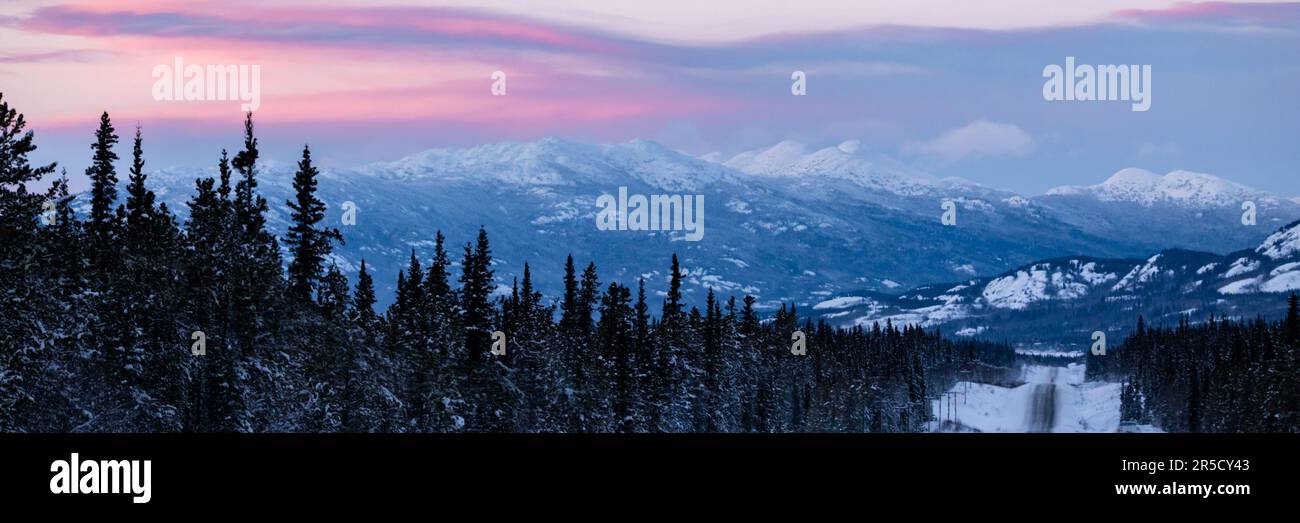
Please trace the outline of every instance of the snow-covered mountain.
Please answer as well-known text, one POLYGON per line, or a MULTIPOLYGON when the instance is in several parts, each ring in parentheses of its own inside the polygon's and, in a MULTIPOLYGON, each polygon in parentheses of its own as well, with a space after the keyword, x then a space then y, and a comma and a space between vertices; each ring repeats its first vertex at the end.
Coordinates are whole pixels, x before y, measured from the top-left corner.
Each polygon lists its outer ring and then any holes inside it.
MULTIPOLYGON (((1223 252, 1262 241, 1276 216, 1300 217, 1300 206, 1282 199, 1274 208, 1260 207, 1260 227, 1241 227, 1235 207, 1205 210, 1201 223, 1191 222, 1181 209, 1102 199, 1090 193, 1027 197, 956 179, 934 179, 851 142, 814 150, 792 142, 722 160, 693 158, 644 139, 604 146, 548 138, 535 142, 507 142, 462 149, 437 149, 356 169, 322 171, 319 192, 329 208, 327 216, 347 237, 333 259, 346 273, 355 271, 363 257, 375 271, 381 302, 391 299, 391 289, 413 248, 424 263, 430 258, 436 230, 444 231, 454 260, 482 224, 492 240, 498 286, 506 290, 528 261, 541 289, 550 299, 559 295, 564 258, 571 253, 579 264, 595 261, 602 280, 629 283, 645 276, 649 293, 663 292, 671 255, 678 254, 687 276, 686 299, 701 302, 708 287, 724 295, 754 294, 765 307, 791 300, 807 306, 850 292, 886 293, 931 282, 962 280, 1043 259, 1083 254, 1099 258, 1126 258, 1173 246, 1223 252), (631 194, 687 194, 704 196, 704 235, 702 241, 687 241, 682 231, 601 231, 596 228, 597 197, 616 194, 621 186, 631 194), (343 201, 358 206, 356 226, 339 224, 343 201), (945 200, 957 205, 957 225, 939 223, 945 200), (1233 212, 1221 227, 1213 212, 1233 212), (1164 229, 1172 222, 1186 231, 1171 233, 1164 229)), ((171 169, 152 172, 148 184, 184 219, 196 177, 215 176, 215 169, 171 169)), ((271 204, 270 226, 282 234, 287 225, 293 165, 264 165, 259 188, 271 204)))
POLYGON ((1300 220, 1278 229, 1256 247, 1223 255, 1176 249, 1165 250, 1143 259, 1105 259, 1075 256, 1033 262, 991 277, 973 278, 954 283, 919 286, 899 294, 864 293, 843 295, 813 305, 813 312, 840 325, 894 322, 934 327, 939 326, 956 335, 1015 340, 1054 341, 1062 344, 1085 345, 1093 331, 1123 333, 1132 328, 1139 314, 1153 324, 1172 324, 1185 317, 1196 323, 1212 317, 1252 318, 1257 315, 1275 317, 1285 308, 1287 293, 1300 290, 1300 220))
POLYGON ((1261 241, 1266 232, 1300 217, 1300 206, 1294 201, 1282 198, 1207 174, 1177 171, 1161 176, 1137 168, 1128 168, 1117 172, 1101 184, 1083 187, 1057 187, 1032 200, 1080 231, 1106 237, 1131 238, 1151 251, 1170 248, 1226 252, 1261 241), (1257 225, 1243 227, 1242 218, 1247 212, 1254 212, 1257 225))
POLYGON ((872 153, 855 140, 845 141, 836 146, 809 151, 806 145, 787 139, 769 148, 739 153, 721 164, 752 176, 767 177, 769 181, 786 182, 804 192, 808 191, 825 196, 835 194, 835 190, 852 192, 863 197, 863 190, 880 193, 876 196, 951 196, 982 191, 988 194, 1001 194, 968 181, 957 179, 938 179, 900 163, 886 156, 872 153))
MULTIPOLYGON (((956 178, 936 179, 849 140, 837 146, 813 150, 797 142, 786 141, 769 148, 743 152, 723 162, 806 203, 851 206, 856 203, 899 209, 919 215, 932 215, 935 200, 952 200, 961 207, 957 225, 981 236, 997 236, 999 232, 1038 236, 1059 226, 1089 237, 1107 238, 1117 249, 1109 254, 1096 249, 1074 250, 1071 254, 1139 256, 1147 252, 1170 248, 1225 252, 1260 242, 1268 231, 1300 217, 1300 199, 1285 199, 1207 174, 1177 171, 1161 176, 1136 168, 1123 168, 1098 185, 1057 187, 1040 196, 1027 197, 956 178), (1253 203, 1257 226, 1242 226, 1245 202, 1253 203)), ((972 263, 982 273, 988 270, 1005 270, 972 263)))
POLYGON ((1161 176, 1139 168, 1126 168, 1116 173, 1099 185, 1087 186, 1063 186, 1048 190, 1047 196, 1089 195, 1101 201, 1137 203, 1149 207, 1161 203, 1166 203, 1195 208, 1237 206, 1246 201, 1277 205, 1278 198, 1211 175, 1179 170, 1161 176))

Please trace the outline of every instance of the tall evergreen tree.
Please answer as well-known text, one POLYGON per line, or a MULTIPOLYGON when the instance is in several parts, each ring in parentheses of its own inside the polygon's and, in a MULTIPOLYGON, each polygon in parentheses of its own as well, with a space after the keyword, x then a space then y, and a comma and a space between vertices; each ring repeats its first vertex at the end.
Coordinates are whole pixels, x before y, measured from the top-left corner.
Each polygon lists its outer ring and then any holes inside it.
POLYGON ((607 431, 628 432, 634 431, 633 403, 636 390, 633 347, 634 333, 630 289, 612 282, 601 299, 598 333, 600 341, 600 350, 597 355, 600 361, 598 379, 608 385, 596 389, 604 392, 604 401, 600 402, 599 408, 610 411, 610 420, 602 426, 607 431))
POLYGON ((223 298, 229 302, 228 342, 227 349, 233 352, 237 363, 235 394, 251 395, 241 400, 242 411, 235 413, 230 425, 237 431, 268 430, 271 420, 289 418, 292 413, 279 410, 289 408, 290 402, 276 395, 293 393, 285 388, 271 385, 282 380, 288 362, 276 361, 270 347, 277 341, 287 337, 281 326, 288 326, 282 315, 286 312, 280 300, 284 283, 278 241, 266 228, 267 201, 257 193, 257 161, 259 154, 251 113, 247 113, 244 125, 244 145, 230 163, 239 176, 231 203, 233 232, 231 240, 227 295, 223 298))
POLYGON ((87 230, 90 237, 92 246, 89 252, 91 263, 101 277, 101 284, 106 271, 112 270, 104 266, 117 259, 113 254, 114 235, 117 231, 117 223, 113 208, 117 195, 117 178, 114 163, 118 158, 112 147, 119 141, 107 112, 101 115, 99 126, 95 133, 95 142, 91 144, 93 152, 91 165, 86 169, 86 174, 91 183, 91 206, 87 230))
POLYGON ((322 266, 331 249, 331 241, 343 241, 341 234, 336 228, 319 228, 318 224, 323 220, 326 208, 325 203, 316 197, 318 171, 312 164, 310 149, 305 145, 293 181, 296 199, 286 202, 290 210, 292 223, 289 227, 285 241, 294 257, 288 268, 288 289, 291 297, 301 302, 307 301, 321 276, 322 266))
POLYGON ((435 235, 434 255, 424 276, 420 295, 423 302, 420 318, 425 340, 421 346, 420 359, 414 373, 415 387, 419 390, 412 404, 420 431, 443 431, 455 428, 463 416, 459 407, 463 403, 458 394, 462 383, 460 371, 464 368, 466 359, 457 329, 458 297, 448 282, 451 263, 445 248, 445 237, 440 230, 435 235))
POLYGON ((142 239, 155 210, 155 195, 145 186, 146 175, 143 170, 144 164, 142 144, 141 128, 137 126, 133 142, 132 159, 132 165, 129 171, 128 197, 126 202, 127 218, 128 244, 138 249, 137 242, 142 239))
POLYGON ((228 274, 233 248, 232 214, 228 188, 230 169, 227 153, 223 151, 218 166, 225 192, 215 189, 215 179, 209 178, 196 180, 196 191, 189 201, 190 217, 185 227, 184 270, 186 315, 189 319, 188 330, 202 333, 208 353, 205 357, 191 359, 190 404, 186 421, 186 430, 205 432, 232 430, 233 413, 242 411, 242 396, 234 390, 238 360, 226 344, 231 308, 228 274))
POLYGON ((470 427, 474 430, 489 430, 511 421, 505 419, 501 403, 502 398, 493 394, 498 372, 489 350, 491 342, 493 312, 490 298, 493 288, 493 271, 491 267, 491 253, 486 231, 480 227, 476 245, 465 244, 462 262, 461 287, 461 310, 468 382, 465 393, 471 409, 470 427))
POLYGON ((189 390, 183 370, 187 359, 181 333, 182 290, 178 286, 183 270, 175 256, 181 245, 179 229, 175 219, 165 205, 156 205, 155 194, 146 187, 141 130, 138 126, 133 140, 132 157, 126 203, 118 208, 118 215, 122 217, 119 261, 121 273, 115 276, 108 296, 113 296, 124 313, 121 325, 126 329, 121 338, 122 361, 118 363, 124 371, 122 379, 134 403, 127 408, 131 419, 123 423, 150 431, 177 430, 184 424, 182 413, 188 402, 186 396, 189 390))

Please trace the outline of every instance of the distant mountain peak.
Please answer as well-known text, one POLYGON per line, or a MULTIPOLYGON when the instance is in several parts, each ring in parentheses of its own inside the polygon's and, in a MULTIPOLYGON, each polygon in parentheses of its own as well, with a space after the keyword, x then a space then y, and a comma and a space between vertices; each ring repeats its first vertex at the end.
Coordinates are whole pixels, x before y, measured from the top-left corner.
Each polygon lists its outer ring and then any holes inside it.
POLYGON ((876 154, 864 147, 860 141, 849 139, 832 146, 812 150, 801 142, 785 140, 771 146, 740 153, 722 163, 727 167, 753 176, 771 178, 804 185, 813 184, 824 190, 828 181, 837 180, 856 191, 864 189, 885 194, 912 196, 930 195, 951 184, 942 183, 929 174, 918 172, 886 156, 876 154))
POLYGON ((767 148, 741 152, 722 164, 726 166, 749 174, 762 175, 781 175, 790 174, 788 168, 803 159, 806 155, 807 148, 804 144, 791 140, 785 140, 767 148))
POLYGON ((1218 207, 1236 205, 1247 199, 1264 199, 1271 202, 1276 199, 1243 185, 1208 174, 1181 170, 1176 170, 1161 176, 1140 168, 1130 167, 1118 171, 1100 184, 1088 186, 1061 186, 1047 191, 1046 196, 1088 195, 1104 201, 1129 202, 1149 206, 1158 203, 1169 203, 1194 207, 1218 207))
POLYGON ((1143 188, 1158 184, 1162 177, 1142 168, 1130 167, 1122 169, 1111 176, 1100 185, 1114 189, 1137 188, 1143 188))

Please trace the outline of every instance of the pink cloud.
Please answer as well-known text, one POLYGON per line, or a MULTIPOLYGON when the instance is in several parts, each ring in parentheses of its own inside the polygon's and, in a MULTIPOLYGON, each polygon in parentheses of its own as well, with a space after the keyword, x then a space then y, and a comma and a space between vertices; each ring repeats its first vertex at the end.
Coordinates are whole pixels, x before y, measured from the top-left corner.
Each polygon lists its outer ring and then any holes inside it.
POLYGON ((1187 23, 1192 22, 1219 25, 1227 23, 1234 24, 1246 23, 1264 25, 1272 25, 1300 20, 1300 3, 1270 3, 1188 2, 1181 2, 1165 9, 1128 9, 1115 12, 1111 18, 1122 20, 1155 23, 1187 23))
POLYGON ((477 45, 615 54, 625 54, 637 45, 634 41, 571 27, 476 11, 442 8, 286 8, 236 9, 204 3, 135 3, 99 4, 71 4, 40 8, 17 24, 25 30, 44 33, 104 37, 137 37, 157 39, 212 39, 231 42, 252 41, 282 45, 297 43, 340 47, 373 46, 385 47, 438 45, 442 46, 477 45))

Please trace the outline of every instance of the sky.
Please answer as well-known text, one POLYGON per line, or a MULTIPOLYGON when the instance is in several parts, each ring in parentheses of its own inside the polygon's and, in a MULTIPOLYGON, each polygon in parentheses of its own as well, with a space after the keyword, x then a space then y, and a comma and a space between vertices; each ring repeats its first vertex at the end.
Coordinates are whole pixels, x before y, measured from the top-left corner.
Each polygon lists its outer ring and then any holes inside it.
POLYGON ((141 125, 149 168, 214 165, 222 147, 236 149, 242 128, 240 100, 193 101, 157 99, 157 72, 174 64, 258 66, 258 103, 255 115, 264 159, 291 163, 307 142, 316 161, 331 168, 395 159, 427 149, 549 137, 605 143, 648 138, 692 155, 736 153, 794 139, 815 149, 857 139, 863 148, 940 177, 954 176, 1031 195, 1059 185, 1095 184, 1124 167, 1140 167, 1159 173, 1180 169, 1209 173, 1287 197, 1300 195, 1300 3, 1188 3, 1150 0, 1073 2, 940 0, 888 1, 627 0, 421 1, 290 0, 271 3, 242 0, 9 1, 0 5, 0 93, 37 131, 38 160, 60 162, 80 187, 98 114, 108 110, 123 136, 141 125), (1134 112, 1127 101, 1045 101, 1043 69, 1069 56, 1078 64, 1151 66, 1150 109, 1134 112), (791 94, 793 71, 806 73, 806 96, 791 94), (495 71, 505 72, 505 96, 493 96, 495 71))

